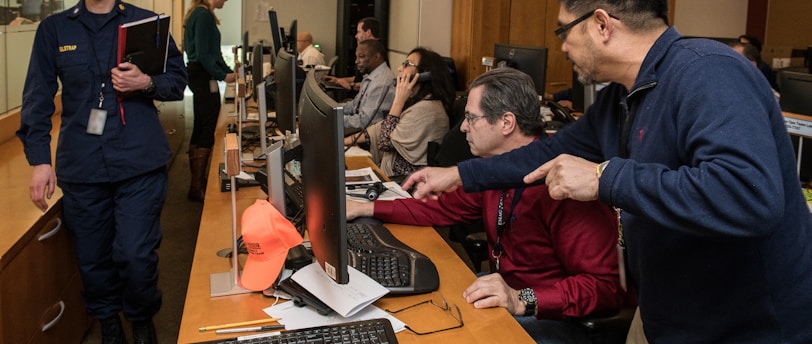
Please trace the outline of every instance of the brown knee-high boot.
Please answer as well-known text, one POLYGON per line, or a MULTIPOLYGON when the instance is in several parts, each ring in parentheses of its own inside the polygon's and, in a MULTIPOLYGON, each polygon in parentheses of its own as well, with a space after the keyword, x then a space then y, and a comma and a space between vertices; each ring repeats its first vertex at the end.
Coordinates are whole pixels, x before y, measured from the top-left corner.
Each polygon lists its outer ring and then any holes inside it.
POLYGON ((189 162, 191 174, 190 183, 190 187, 187 198, 193 201, 203 202, 204 200, 206 187, 206 174, 211 148, 195 147, 197 146, 190 145, 189 154, 189 162))

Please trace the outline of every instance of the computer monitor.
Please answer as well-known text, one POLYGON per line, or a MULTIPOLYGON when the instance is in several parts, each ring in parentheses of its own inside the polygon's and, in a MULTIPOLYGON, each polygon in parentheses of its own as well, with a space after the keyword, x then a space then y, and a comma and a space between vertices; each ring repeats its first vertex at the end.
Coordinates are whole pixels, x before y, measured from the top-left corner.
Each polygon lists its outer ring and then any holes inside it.
POLYGON ((291 23, 290 27, 288 28, 287 47, 286 46, 287 51, 295 55, 299 54, 298 53, 297 44, 297 20, 294 19, 291 23))
POLYGON ((286 210, 285 201, 285 191, 284 168, 283 158, 284 154, 283 145, 282 141, 277 141, 270 146, 266 155, 265 171, 266 177, 265 184, 260 187, 268 194, 268 199, 281 214, 289 215, 286 210))
POLYGON ((584 113, 594 101, 596 94, 596 84, 586 85, 582 84, 578 79, 578 74, 573 69, 572 76, 572 87, 571 91, 572 97, 572 105, 574 111, 584 113))
POLYGON ((546 79, 546 72, 548 49, 543 47, 513 45, 498 43, 494 47, 495 67, 511 67, 519 70, 529 75, 533 81, 538 95, 544 95, 546 79))
POLYGON ((243 34, 242 38, 241 55, 241 59, 240 63, 246 66, 250 65, 248 58, 248 51, 251 49, 249 45, 249 31, 245 31, 243 34))
MULTIPOLYGON (((264 81, 263 74, 263 64, 264 60, 263 58, 264 52, 263 43, 260 41, 254 45, 252 50, 251 57, 251 76, 253 83, 253 87, 264 81)), ((254 101, 257 102, 257 92, 252 92, 254 101)))
POLYGON ((296 56, 282 49, 278 53, 276 61, 274 75, 276 87, 276 118, 277 126, 283 136, 287 130, 292 133, 296 133, 297 94, 296 79, 296 56))
MULTIPOLYGON (((778 73, 778 81, 781 88, 781 96, 779 102, 783 111, 812 116, 812 74, 788 71, 785 70, 778 73)), ((801 183, 808 183, 812 182, 812 139, 804 138, 797 136, 791 136, 795 151, 798 158, 798 172, 801 183), (800 154, 797 153, 800 148, 800 154)))
POLYGON ((302 148, 301 179, 304 191, 304 200, 306 217, 305 221, 314 256, 324 271, 339 284, 349 283, 346 229, 345 169, 343 139, 343 109, 321 89, 313 70, 308 75, 303 86, 299 136, 302 148))
POLYGON ((279 50, 282 46, 282 42, 281 35, 279 28, 277 14, 275 10, 268 10, 269 21, 270 25, 270 31, 273 45, 272 49, 272 53, 275 57, 279 50))
POLYGON ((781 88, 780 105, 783 111, 812 116, 812 74, 788 71, 781 71, 779 74, 779 83, 781 88))

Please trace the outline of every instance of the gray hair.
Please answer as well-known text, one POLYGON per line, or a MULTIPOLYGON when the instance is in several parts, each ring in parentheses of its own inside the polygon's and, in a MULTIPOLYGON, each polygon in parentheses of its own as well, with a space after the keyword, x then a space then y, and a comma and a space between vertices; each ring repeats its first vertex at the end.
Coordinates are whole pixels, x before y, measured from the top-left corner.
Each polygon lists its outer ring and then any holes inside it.
POLYGON ((489 123, 494 124, 506 111, 515 114, 517 125, 522 133, 529 136, 534 136, 544 132, 544 124, 541 118, 539 100, 532 79, 526 74, 513 68, 505 67, 503 68, 496 68, 482 74, 472 81, 469 88, 483 87, 479 106, 489 123))

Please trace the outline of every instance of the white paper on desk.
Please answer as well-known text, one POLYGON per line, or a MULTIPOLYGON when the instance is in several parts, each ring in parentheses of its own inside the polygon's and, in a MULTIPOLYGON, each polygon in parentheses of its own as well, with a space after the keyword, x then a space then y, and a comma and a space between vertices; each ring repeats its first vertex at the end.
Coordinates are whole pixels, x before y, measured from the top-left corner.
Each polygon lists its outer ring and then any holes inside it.
POLYGON ((322 269, 318 262, 314 262, 295 272, 291 278, 340 315, 344 317, 352 316, 386 294, 388 290, 364 274, 349 266, 349 284, 336 284, 322 269))
POLYGON ((325 316, 318 313, 314 308, 306 306, 304 307, 295 306, 294 302, 285 302, 263 309, 263 311, 270 316, 276 318, 280 318, 279 323, 284 324, 287 330, 291 330, 344 323, 379 318, 385 318, 390 321, 396 333, 405 329, 405 324, 394 316, 373 305, 368 306, 350 317, 342 317, 334 313, 325 316))
POLYGON ((370 184, 381 181, 377 174, 373 171, 371 167, 365 167, 365 168, 354 170, 345 170, 345 185, 359 185, 370 184))
POLYGON ((371 153, 368 151, 361 148, 356 145, 353 145, 344 153, 345 157, 350 156, 364 156, 371 157, 371 153))
MULTIPOLYGON (((384 187, 387 189, 379 195, 378 200, 392 200, 406 198, 413 198, 409 193, 402 189, 400 185, 395 182, 383 182, 384 187)), ((372 202, 365 198, 366 188, 357 188, 352 190, 348 189, 346 191, 348 198, 354 201, 363 202, 372 202), (353 197, 349 196, 350 195, 359 196, 357 197, 353 197)))
MULTIPOLYGON (((255 180, 254 176, 251 175, 243 171, 239 171, 241 172, 235 176, 235 178, 245 180, 255 180)), ((225 168, 221 171, 225 174, 226 172, 225 168)))

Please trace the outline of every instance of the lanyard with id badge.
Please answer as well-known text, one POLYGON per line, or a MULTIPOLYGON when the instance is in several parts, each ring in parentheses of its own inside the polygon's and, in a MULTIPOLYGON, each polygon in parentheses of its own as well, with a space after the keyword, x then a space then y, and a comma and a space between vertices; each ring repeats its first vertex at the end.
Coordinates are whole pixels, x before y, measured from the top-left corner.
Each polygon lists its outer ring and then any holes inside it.
POLYGON ((99 94, 99 100, 98 107, 90 110, 90 112, 86 131, 88 134, 99 135, 103 134, 106 121, 107 117, 107 111, 102 108, 104 97, 103 93, 105 86, 105 82, 102 82, 99 94))
MULTIPOLYGON (((88 134, 101 136, 103 134, 107 119, 108 111, 103 108, 104 97, 104 93, 106 85, 106 81, 110 76, 110 68, 104 69, 98 58, 95 45, 96 40, 93 39, 89 29, 85 26, 85 30, 88 36, 88 41, 93 54, 93 58, 96 62, 100 78, 100 88, 97 108, 91 109, 89 114, 86 131, 88 134)), ((107 59, 108 63, 115 55, 116 51, 116 44, 112 43, 111 55, 107 59)))

